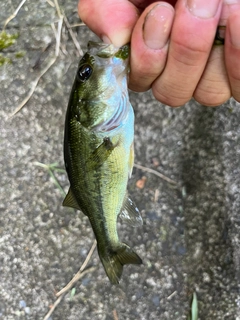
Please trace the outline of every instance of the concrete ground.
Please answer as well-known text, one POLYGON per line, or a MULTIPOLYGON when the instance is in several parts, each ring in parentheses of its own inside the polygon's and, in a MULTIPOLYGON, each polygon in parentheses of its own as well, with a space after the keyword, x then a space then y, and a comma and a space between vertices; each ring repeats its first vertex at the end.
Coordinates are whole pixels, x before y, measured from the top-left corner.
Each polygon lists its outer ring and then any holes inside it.
MULTIPOLYGON (((169 183, 152 173, 136 168, 129 183, 129 192, 141 211, 144 223, 142 228, 133 228, 124 224, 119 224, 119 235, 122 240, 130 244, 143 259, 143 266, 125 266, 120 286, 111 286, 95 251, 89 265, 98 267, 95 271, 89 273, 75 285, 75 290, 66 295, 51 316, 52 320, 102 319, 107 320, 162 319, 186 319, 188 313, 193 292, 197 293, 200 320, 217 319, 240 319, 240 145, 240 105, 232 100, 217 108, 207 108, 192 101, 183 107, 175 109, 160 104, 148 93, 130 95, 136 117, 135 143, 136 163, 160 172, 177 182, 177 186, 169 183)), ((62 149, 64 129, 64 120, 68 99, 79 58, 71 37, 63 23, 60 55, 53 65, 40 80, 30 100, 19 113, 11 118, 9 116, 28 94, 35 80, 54 56, 55 37, 51 24, 57 25, 58 17, 55 9, 47 1, 41 0, 36 3, 27 1, 7 27, 7 32, 20 34, 16 43, 1 53, 12 60, 12 64, 4 64, 0 69, 0 162, 1 174, 0 199, 0 319, 43 319, 56 299, 55 293, 67 284, 82 264, 94 240, 93 234, 87 218, 80 212, 61 207, 63 195, 46 168, 39 166, 37 162, 47 165, 57 163, 58 168, 64 168, 62 149)), ((0 1, 0 13, 1 29, 6 18, 12 14, 20 2, 16 0, 0 1)), ((62 1, 60 3, 71 25, 79 21, 76 10, 77 0, 62 1)), ((73 29, 82 48, 86 48, 87 40, 95 38, 86 26, 81 26, 73 29)), ((54 174, 66 192, 69 184, 65 172, 55 170, 54 174)))

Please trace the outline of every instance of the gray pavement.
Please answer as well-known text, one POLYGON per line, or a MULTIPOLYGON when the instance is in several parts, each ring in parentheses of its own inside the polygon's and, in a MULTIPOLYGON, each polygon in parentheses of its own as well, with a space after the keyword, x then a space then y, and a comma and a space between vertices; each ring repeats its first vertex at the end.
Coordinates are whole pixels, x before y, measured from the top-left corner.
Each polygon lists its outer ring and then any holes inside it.
MULTIPOLYGON (((132 245, 144 261, 142 266, 125 266, 120 286, 111 286, 95 251, 90 263, 98 268, 89 273, 75 285, 75 294, 67 294, 51 316, 52 320, 101 319, 125 320, 140 319, 186 319, 193 291, 197 293, 199 305, 199 319, 240 319, 240 167, 240 105, 232 100, 217 108, 208 108, 191 101, 183 107, 175 109, 160 104, 148 93, 130 95, 136 117, 135 143, 136 163, 158 171, 177 182, 177 187, 151 173, 135 168, 129 184, 129 192, 141 211, 144 223, 142 228, 133 228, 124 224, 119 224, 119 235, 122 240, 132 245), (138 188, 141 178, 145 183, 143 188, 138 188)), ((36 161, 45 164, 57 163, 59 168, 64 168, 62 151, 65 112, 79 56, 71 38, 64 25, 60 55, 52 67, 41 79, 31 99, 17 115, 10 119, 9 115, 27 95, 35 79, 54 56, 55 38, 51 25, 58 20, 55 9, 42 0, 37 3, 27 1, 14 19, 8 24, 7 32, 20 34, 14 45, 4 50, 3 54, 12 59, 12 63, 0 66, 0 166, 1 170, 0 205, 0 319, 42 319, 56 299, 55 295, 75 274, 83 262, 94 240, 93 234, 87 218, 80 212, 61 207, 63 196, 46 169, 36 165, 36 161), (26 52, 22 58, 16 58, 16 52, 26 52)), ((0 1, 0 27, 21 1, 0 1)), ((70 23, 79 22, 76 10, 77 1, 60 2, 70 23)), ((78 40, 84 50, 89 39, 94 39, 93 34, 85 27, 76 28, 78 40)), ((65 173, 54 171, 56 176, 64 190, 68 190, 68 181, 65 173)))

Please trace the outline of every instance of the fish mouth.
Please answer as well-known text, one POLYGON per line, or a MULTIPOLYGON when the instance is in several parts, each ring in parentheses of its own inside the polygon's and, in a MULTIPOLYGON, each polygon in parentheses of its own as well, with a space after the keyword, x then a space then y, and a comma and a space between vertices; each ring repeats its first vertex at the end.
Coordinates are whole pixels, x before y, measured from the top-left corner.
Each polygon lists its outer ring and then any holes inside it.
POLYGON ((101 58, 109 58, 114 57, 119 58, 123 60, 126 60, 129 56, 130 50, 130 46, 131 45, 127 44, 121 47, 116 47, 112 44, 99 43, 97 42, 89 41, 88 44, 88 51, 90 55, 95 55, 101 58))
POLYGON ((115 129, 122 127, 126 120, 128 116, 129 108, 129 103, 127 89, 127 79, 128 60, 130 47, 129 45, 125 45, 119 48, 111 44, 99 43, 90 41, 88 44, 88 55, 94 58, 96 66, 100 68, 104 68, 110 66, 109 71, 114 74, 114 83, 116 80, 116 87, 118 88, 118 92, 115 99, 115 88, 112 84, 101 92, 98 91, 98 94, 103 95, 105 102, 108 107, 105 114, 101 120, 93 126, 90 129, 96 132, 109 132, 115 129))

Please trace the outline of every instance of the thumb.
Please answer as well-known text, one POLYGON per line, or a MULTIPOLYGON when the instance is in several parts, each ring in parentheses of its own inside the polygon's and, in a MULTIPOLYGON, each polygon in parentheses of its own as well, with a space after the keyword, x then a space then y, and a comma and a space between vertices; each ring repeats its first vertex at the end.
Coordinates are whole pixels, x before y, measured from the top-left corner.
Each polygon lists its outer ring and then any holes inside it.
POLYGON ((131 34, 135 24, 138 19, 139 15, 138 9, 128 0, 80 0, 78 6, 78 12, 80 17, 85 24, 96 34, 105 42, 112 43, 116 46, 121 46, 129 42, 130 42, 131 34))

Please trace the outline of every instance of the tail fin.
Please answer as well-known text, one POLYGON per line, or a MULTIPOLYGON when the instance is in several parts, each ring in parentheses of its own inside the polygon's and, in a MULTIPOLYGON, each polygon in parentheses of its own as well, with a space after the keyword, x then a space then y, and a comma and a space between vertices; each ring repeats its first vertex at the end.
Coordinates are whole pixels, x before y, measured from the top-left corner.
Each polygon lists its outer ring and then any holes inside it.
POLYGON ((101 254, 101 250, 98 250, 99 254, 99 256, 104 267, 106 273, 109 279, 112 284, 118 284, 122 274, 123 269, 123 265, 128 264, 142 264, 142 261, 140 257, 127 245, 123 243, 120 243, 118 247, 114 250, 110 251, 106 254, 101 254))

